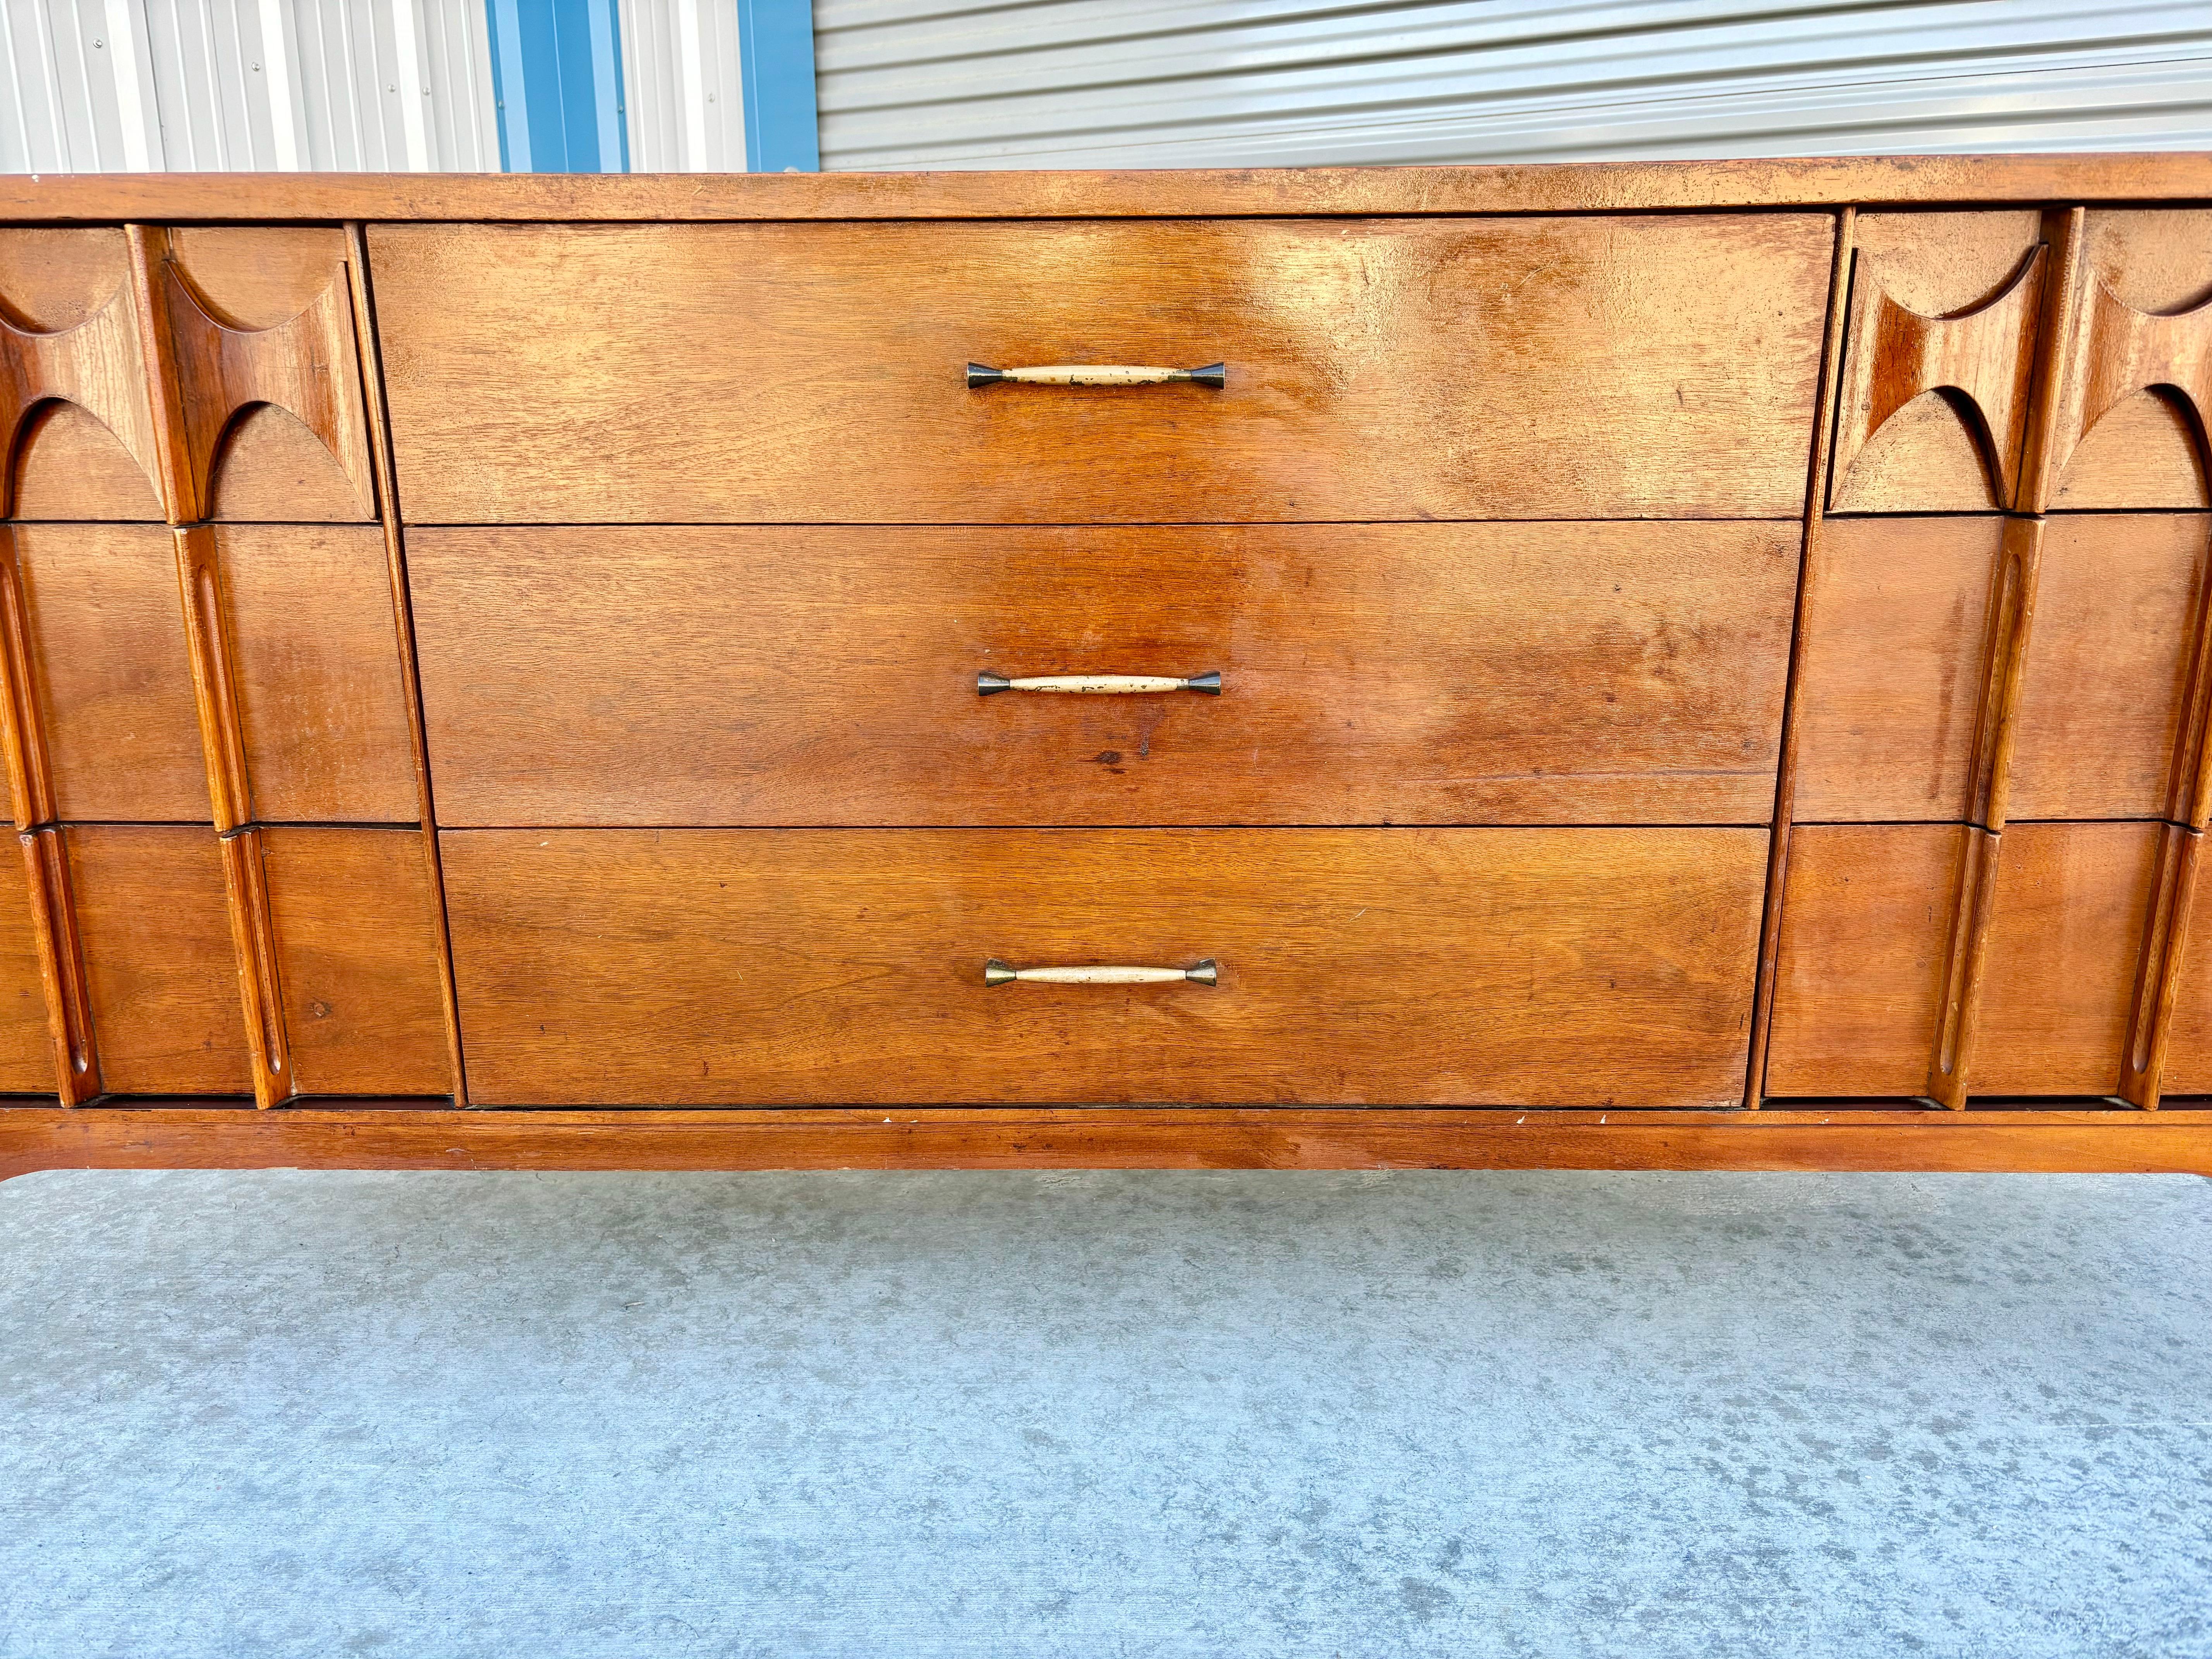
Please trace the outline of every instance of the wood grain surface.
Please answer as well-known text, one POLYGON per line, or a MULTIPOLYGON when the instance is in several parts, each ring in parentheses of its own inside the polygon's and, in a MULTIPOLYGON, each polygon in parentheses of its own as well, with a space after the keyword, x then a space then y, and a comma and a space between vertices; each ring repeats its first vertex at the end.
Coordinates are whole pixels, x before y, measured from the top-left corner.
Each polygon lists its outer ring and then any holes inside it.
POLYGON ((2044 534, 2032 635, 2016 718, 2008 812, 2014 820, 2153 817, 2172 811, 2173 773, 2205 588, 2212 518, 2193 514, 2054 515, 2044 534))
MULTIPOLYGON (((1977 713, 1982 696, 1993 563, 2002 547, 2002 520, 1991 515, 1836 520, 1826 525, 1811 557, 1802 653, 1796 812, 1806 822, 1962 820, 1969 815, 1977 713)), ((2166 813, 2198 622, 2211 521, 2194 514, 2054 517, 2043 534, 2033 621, 2021 684, 2009 781, 2008 814, 2014 818, 2146 818, 2166 813)))
POLYGON ((1991 568, 2002 545, 2002 522, 1993 515, 1828 520, 1808 557, 1796 696, 1796 815, 1807 823, 1963 819, 1966 813, 1985 649, 1991 568))
POLYGON ((2106 1095, 2118 1086, 2139 951, 2159 851, 2159 826, 2147 823, 2015 823, 2004 832, 1969 1085, 1975 1095, 2106 1095))
POLYGON ((216 836, 204 827, 76 824, 64 830, 104 1085, 113 1094, 236 1094, 250 1090, 252 1083, 221 858, 216 836))
POLYGON ((1793 831, 1766 1075, 1766 1093, 1772 1097, 1917 1097, 1923 1094, 1936 1036, 1954 900, 1966 831, 1949 825, 1800 825, 1793 831))
POLYGON ((414 830, 279 825, 261 830, 264 871, 281 975, 281 1000, 295 1091, 303 1095, 449 1095, 453 1090, 428 864, 420 835, 414 830))
POLYGON ((479 1104, 795 1103, 873 1100, 1340 1103, 1712 1104, 1735 1099, 1741 1087, 1765 844, 1765 830, 444 831, 441 839, 471 1097, 479 1104), (1217 958, 1219 986, 984 987, 982 964, 993 956, 1019 965, 1114 962, 1182 966, 1217 958))
POLYGON ((0 218, 60 222, 106 220, 652 220, 1331 216, 1615 211, 1715 208, 2094 201, 2137 202, 2212 198, 2212 158, 2191 152, 2091 155, 1921 155, 1421 167, 702 175, 171 173, 150 175, 49 174, 0 176, 0 218))
POLYGON ((446 825, 1763 822, 1771 807, 1799 529, 1795 524, 1608 524, 1038 529, 666 528, 414 529, 409 561, 429 742, 446 825), (1221 696, 978 697, 977 672, 1223 674, 1221 696))
POLYGON ((2075 1110, 1645 1112, 1386 1109, 1030 1109, 588 1112, 466 1112, 411 1109, 419 1102, 336 1110, 302 1107, 262 1113, 179 1106, 67 1111, 0 1108, 0 1178, 41 1168, 299 1168, 606 1170, 1148 1168, 1383 1169, 1400 1168, 1949 1171, 1993 1170, 2212 1173, 2212 1111, 2075 1110))
POLYGON ((170 532, 161 526, 23 524, 13 530, 23 584, 28 653, 58 817, 65 820, 209 822, 210 806, 170 532))
MULTIPOLYGON (((2166 1097, 2212 1096, 2212 896, 2194 893, 2180 935, 2176 959, 2168 969, 2173 979, 2173 1000, 2165 1034, 2164 1065, 2158 1081, 2166 1097)), ((2192 854, 2192 862, 2202 866, 2202 846, 2192 854)))
POLYGON ((391 582, 383 532, 374 526, 225 526, 213 532, 228 619, 254 820, 399 823, 415 821, 419 811, 405 684, 396 634, 391 582))
POLYGON ((1833 223, 1824 215, 1364 222, 471 227, 375 225, 368 234, 402 504, 416 522, 1067 522, 1793 516, 1800 510, 1833 223), (1228 362, 1227 386, 966 387, 963 364, 1228 362))
POLYGON ((51 1036, 28 892, 15 858, 9 858, 0 870, 0 1092, 25 1092, 52 1096, 56 1091, 56 1049, 51 1036))

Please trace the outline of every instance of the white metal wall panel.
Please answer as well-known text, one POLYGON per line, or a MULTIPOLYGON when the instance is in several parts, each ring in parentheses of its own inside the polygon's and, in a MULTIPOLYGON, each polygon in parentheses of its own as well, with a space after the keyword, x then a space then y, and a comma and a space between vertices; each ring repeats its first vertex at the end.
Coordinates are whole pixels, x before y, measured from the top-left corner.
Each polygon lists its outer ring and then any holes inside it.
POLYGON ((637 172, 742 172, 746 167, 736 0, 624 0, 620 8, 623 86, 631 170, 637 172))
POLYGON ((149 170, 498 170, 499 160, 483 8, 471 0, 0 0, 0 171, 149 170))
POLYGON ((981 8, 915 0, 815 0, 817 85, 824 168, 1237 166, 2212 147, 2212 5, 2202 0, 1797 0, 1787 5, 1736 0, 1461 0, 1443 3, 1317 3, 1316 0, 1035 0, 981 8))

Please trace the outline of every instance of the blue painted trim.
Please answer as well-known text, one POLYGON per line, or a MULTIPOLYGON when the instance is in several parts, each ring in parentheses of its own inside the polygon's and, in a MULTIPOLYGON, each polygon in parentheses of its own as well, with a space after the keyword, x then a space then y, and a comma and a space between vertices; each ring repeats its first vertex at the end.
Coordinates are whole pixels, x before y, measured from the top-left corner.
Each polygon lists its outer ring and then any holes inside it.
POLYGON ((531 172, 524 82, 520 70, 521 57, 518 14, 512 0, 485 0, 501 164, 502 172, 531 172), (514 108, 510 112, 508 81, 511 77, 514 108), (513 64, 518 71, 510 77, 502 66, 513 64))
POLYGON ((629 162, 617 0, 486 0, 502 168, 517 173, 628 171, 629 162))
POLYGON ((820 171, 811 0, 738 0, 746 165, 753 172, 820 171))

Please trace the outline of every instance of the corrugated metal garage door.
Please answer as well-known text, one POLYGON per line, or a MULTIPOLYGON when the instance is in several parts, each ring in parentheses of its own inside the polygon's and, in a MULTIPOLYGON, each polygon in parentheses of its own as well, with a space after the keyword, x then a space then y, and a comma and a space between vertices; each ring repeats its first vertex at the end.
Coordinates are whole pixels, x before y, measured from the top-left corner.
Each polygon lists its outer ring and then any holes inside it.
POLYGON ((920 5, 914 0, 815 0, 822 165, 839 169, 1286 165, 2054 149, 2212 148, 2212 4, 2040 0, 1919 0, 1916 4, 1811 0, 1789 5, 1709 0, 1587 4, 1534 0, 1429 4, 1255 3, 1254 0, 1048 0, 992 6, 920 5))

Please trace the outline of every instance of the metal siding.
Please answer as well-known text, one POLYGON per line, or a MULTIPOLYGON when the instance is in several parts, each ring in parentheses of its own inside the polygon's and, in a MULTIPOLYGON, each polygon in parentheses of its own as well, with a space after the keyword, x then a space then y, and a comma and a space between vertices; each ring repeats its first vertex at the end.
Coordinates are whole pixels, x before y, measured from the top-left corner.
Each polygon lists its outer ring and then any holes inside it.
POLYGON ((482 7, 445 0, 0 0, 0 171, 225 170, 496 170, 498 161, 482 7))
POLYGON ((1525 0, 1435 4, 1251 3, 1251 0, 1042 0, 975 9, 899 0, 815 0, 822 164, 830 169, 1291 165, 2058 149, 2189 149, 2212 146, 2212 9, 2201 0, 2100 3, 2075 0, 1802 0, 1789 5, 1688 0, 1600 3, 1525 0))
POLYGON ((747 162, 736 0, 625 0, 619 9, 629 161, 637 172, 714 172, 745 170, 747 162))

